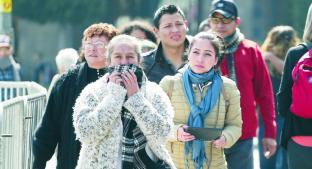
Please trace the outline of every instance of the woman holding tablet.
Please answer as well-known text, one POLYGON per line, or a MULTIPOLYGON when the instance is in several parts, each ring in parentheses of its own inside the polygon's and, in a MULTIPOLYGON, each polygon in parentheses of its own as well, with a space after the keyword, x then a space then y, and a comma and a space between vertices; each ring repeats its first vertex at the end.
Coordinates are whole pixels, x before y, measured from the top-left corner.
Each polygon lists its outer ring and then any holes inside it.
POLYGON ((241 124, 242 126, 240 103, 240 95, 234 81, 220 76, 218 69, 219 63, 221 62, 223 54, 222 47, 223 49, 222 38, 211 32, 201 32, 195 36, 190 46, 188 53, 188 63, 185 67, 181 69, 179 73, 174 76, 166 76, 161 80, 160 85, 168 95, 174 108, 175 113, 174 118, 175 126, 167 147, 177 168, 196 168, 225 169, 226 165, 223 149, 230 147, 237 141, 241 134, 241 124), (200 134, 211 131, 217 130, 221 128, 221 134, 215 140, 205 140, 200 134), (201 138, 195 138, 196 135, 201 138), (201 132, 200 128, 204 129, 201 132))

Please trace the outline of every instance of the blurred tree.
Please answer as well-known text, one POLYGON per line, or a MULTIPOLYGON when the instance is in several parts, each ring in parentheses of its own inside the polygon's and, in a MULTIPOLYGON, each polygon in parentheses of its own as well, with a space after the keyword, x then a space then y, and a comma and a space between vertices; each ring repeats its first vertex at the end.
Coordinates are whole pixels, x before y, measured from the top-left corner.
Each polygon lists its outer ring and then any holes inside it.
POLYGON ((13 14, 18 17, 31 20, 37 22, 41 23, 50 22, 55 22, 77 24, 85 23, 86 24, 102 21, 113 23, 120 15, 128 15, 132 17, 152 17, 154 12, 158 5, 159 0, 148 1, 144 0, 73 0, 47 0, 43 1, 39 0, 13 0, 13 14))
POLYGON ((301 37, 303 32, 304 27, 307 13, 311 0, 260 0, 262 1, 255 0, 251 0, 254 2, 250 5, 252 9, 242 6, 252 1, 238 0, 235 0, 240 2, 239 5, 241 5, 240 16, 242 18, 242 22, 241 27, 243 31, 247 36, 261 44, 263 41, 268 31, 273 27, 279 25, 289 25, 293 27, 297 31, 299 36, 301 37))
MULTIPOLYGON (((307 15, 308 9, 311 3, 311 0, 295 0, 297 1, 292 0, 288 0, 290 3, 288 10, 291 10, 290 21, 291 19, 291 24, 299 34, 301 36, 302 36, 305 24, 306 17, 307 15)), ((286 16, 284 17, 288 17, 290 16, 286 16)))
POLYGON ((43 24, 50 22, 54 22, 59 23, 63 25, 71 25, 73 34, 72 39, 75 48, 79 48, 82 36, 81 32, 87 27, 91 24, 100 22, 104 22, 114 24, 119 16, 128 15, 131 19, 139 17, 151 19, 155 11, 158 7, 159 0, 154 0, 150 1, 144 0, 43 0, 13 0, 13 12, 12 12, 16 25, 18 18, 26 19, 35 22, 43 24))
POLYGON ((307 13, 310 3, 311 5, 311 0, 274 0, 276 1, 267 0, 272 6, 272 11, 270 17, 271 18, 272 18, 271 22, 272 26, 274 26, 278 24, 288 25, 293 26, 296 31, 298 32, 299 36, 302 36, 306 18, 307 13))
MULTIPOLYGON (((89 15, 93 15, 97 9, 103 5, 105 5, 105 1, 90 1, 78 0, 72 1, 66 0, 60 1, 62 0, 45 0, 44 2, 39 0, 34 0, 30 1, 26 0, 13 0, 13 11, 14 15, 26 19, 41 23, 50 22, 62 22, 60 23, 68 22, 73 23, 80 22, 89 17, 89 15)), ((94 15, 98 17, 102 15, 94 15)))

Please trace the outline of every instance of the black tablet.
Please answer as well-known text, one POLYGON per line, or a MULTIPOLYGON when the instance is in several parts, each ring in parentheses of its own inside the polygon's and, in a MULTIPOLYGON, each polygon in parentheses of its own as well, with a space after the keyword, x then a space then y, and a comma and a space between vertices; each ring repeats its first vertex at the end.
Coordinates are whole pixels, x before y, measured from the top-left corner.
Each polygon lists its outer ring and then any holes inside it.
POLYGON ((223 129, 213 128, 199 128, 193 127, 189 127, 184 129, 185 131, 193 135, 196 139, 206 141, 212 141, 218 139, 221 135, 223 129))

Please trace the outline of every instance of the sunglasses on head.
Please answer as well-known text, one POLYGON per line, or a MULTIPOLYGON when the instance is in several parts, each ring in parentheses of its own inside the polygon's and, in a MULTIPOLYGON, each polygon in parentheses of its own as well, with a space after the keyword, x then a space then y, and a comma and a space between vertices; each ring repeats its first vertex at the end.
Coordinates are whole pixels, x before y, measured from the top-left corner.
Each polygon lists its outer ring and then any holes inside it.
POLYGON ((225 18, 211 17, 210 20, 213 24, 219 24, 220 22, 224 24, 228 24, 232 22, 234 19, 235 18, 225 18))

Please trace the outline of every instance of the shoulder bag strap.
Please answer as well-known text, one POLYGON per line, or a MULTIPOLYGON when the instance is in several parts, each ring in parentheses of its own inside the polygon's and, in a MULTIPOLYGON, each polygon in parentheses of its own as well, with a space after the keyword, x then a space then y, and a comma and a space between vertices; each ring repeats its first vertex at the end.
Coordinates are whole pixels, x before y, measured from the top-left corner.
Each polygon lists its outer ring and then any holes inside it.
POLYGON ((172 94, 174 86, 174 81, 172 80, 170 80, 169 83, 168 93, 167 93, 170 100, 171 101, 172 94))

